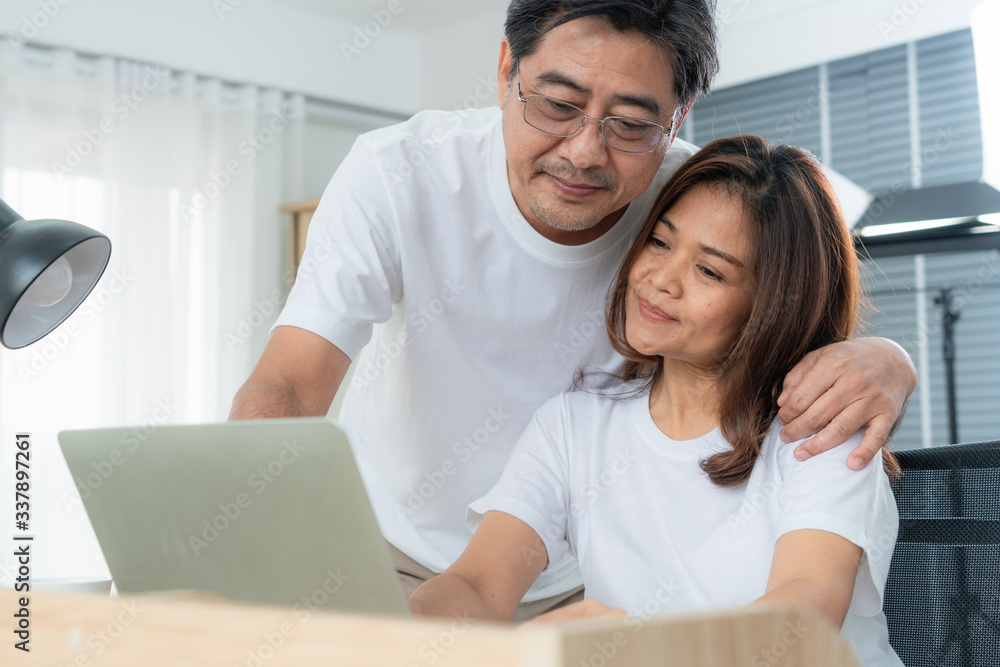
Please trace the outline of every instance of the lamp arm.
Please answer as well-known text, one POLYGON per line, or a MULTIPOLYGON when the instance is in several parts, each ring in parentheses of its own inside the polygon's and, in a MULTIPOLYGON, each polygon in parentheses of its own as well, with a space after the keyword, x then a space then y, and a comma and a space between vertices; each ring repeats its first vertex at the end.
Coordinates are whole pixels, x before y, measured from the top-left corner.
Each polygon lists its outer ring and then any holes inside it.
POLYGON ((0 232, 17 222, 18 222, 24 219, 11 208, 0 198, 0 232))

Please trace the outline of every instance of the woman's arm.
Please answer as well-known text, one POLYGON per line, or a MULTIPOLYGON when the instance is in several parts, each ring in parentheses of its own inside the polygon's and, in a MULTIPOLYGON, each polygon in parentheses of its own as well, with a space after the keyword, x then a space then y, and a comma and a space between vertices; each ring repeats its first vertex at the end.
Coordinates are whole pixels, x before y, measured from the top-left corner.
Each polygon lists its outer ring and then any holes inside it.
POLYGON ((754 603, 780 603, 813 610, 827 619, 839 630, 842 626, 849 609, 863 552, 862 548, 840 536, 826 531, 805 529, 788 532, 777 540, 765 593, 754 603))
POLYGON ((548 564, 547 551, 539 535, 527 524, 513 516, 499 511, 491 511, 486 514, 467 547, 457 561, 443 573, 421 584, 407 599, 414 615, 453 617, 457 615, 481 619, 511 621, 523 596, 548 564))

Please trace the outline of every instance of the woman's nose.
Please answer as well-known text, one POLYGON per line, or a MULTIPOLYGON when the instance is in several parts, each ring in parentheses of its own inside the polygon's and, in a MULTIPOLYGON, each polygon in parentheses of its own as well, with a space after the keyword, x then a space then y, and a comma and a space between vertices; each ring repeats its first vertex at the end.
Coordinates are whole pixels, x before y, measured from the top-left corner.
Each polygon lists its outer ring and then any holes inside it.
POLYGON ((652 284, 661 291, 667 292, 675 297, 680 295, 681 291, 681 283, 678 262, 673 258, 662 258, 653 269, 650 276, 652 284))

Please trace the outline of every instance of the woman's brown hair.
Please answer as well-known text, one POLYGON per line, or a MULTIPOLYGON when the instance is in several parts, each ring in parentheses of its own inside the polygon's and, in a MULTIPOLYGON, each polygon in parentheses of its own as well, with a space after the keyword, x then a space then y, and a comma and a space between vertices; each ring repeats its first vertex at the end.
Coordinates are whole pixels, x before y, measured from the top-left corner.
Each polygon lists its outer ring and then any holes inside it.
MULTIPOLYGON (((800 149, 751 135, 715 140, 685 162, 666 185, 613 281, 607 300, 606 319, 611 345, 626 358, 623 380, 647 379, 650 388, 662 373, 662 358, 639 354, 627 343, 625 323, 629 273, 660 217, 686 193, 698 187, 709 187, 741 204, 753 254, 751 294, 747 319, 730 349, 720 360, 716 396, 722 433, 733 449, 704 459, 701 466, 717 486, 737 486, 748 479, 778 410, 777 400, 785 376, 808 351, 850 338, 858 322, 860 279, 855 249, 835 195, 816 160, 800 149)), ((888 451, 882 452, 886 472, 894 474, 899 466, 888 451)))

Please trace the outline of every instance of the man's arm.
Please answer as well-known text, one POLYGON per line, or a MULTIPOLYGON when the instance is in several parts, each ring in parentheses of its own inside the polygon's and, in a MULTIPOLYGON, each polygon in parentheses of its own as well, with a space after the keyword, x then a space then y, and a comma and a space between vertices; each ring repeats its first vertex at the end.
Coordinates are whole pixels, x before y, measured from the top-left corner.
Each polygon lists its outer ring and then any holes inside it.
POLYGON ((326 415, 335 395, 349 368, 351 361, 345 353, 321 336, 293 326, 280 326, 275 328, 257 364, 248 379, 234 397, 229 420, 239 420, 326 415))
POLYGON ((917 374, 909 355, 897 344, 885 338, 860 338, 823 347, 808 354, 785 378, 784 390, 778 399, 778 419, 784 426, 781 432, 782 439, 791 442, 815 435, 796 449, 796 458, 803 460, 839 445, 863 427, 867 427, 866 436, 849 458, 849 467, 857 470, 868 464, 886 442, 902 417, 908 398, 916 386, 917 374))

